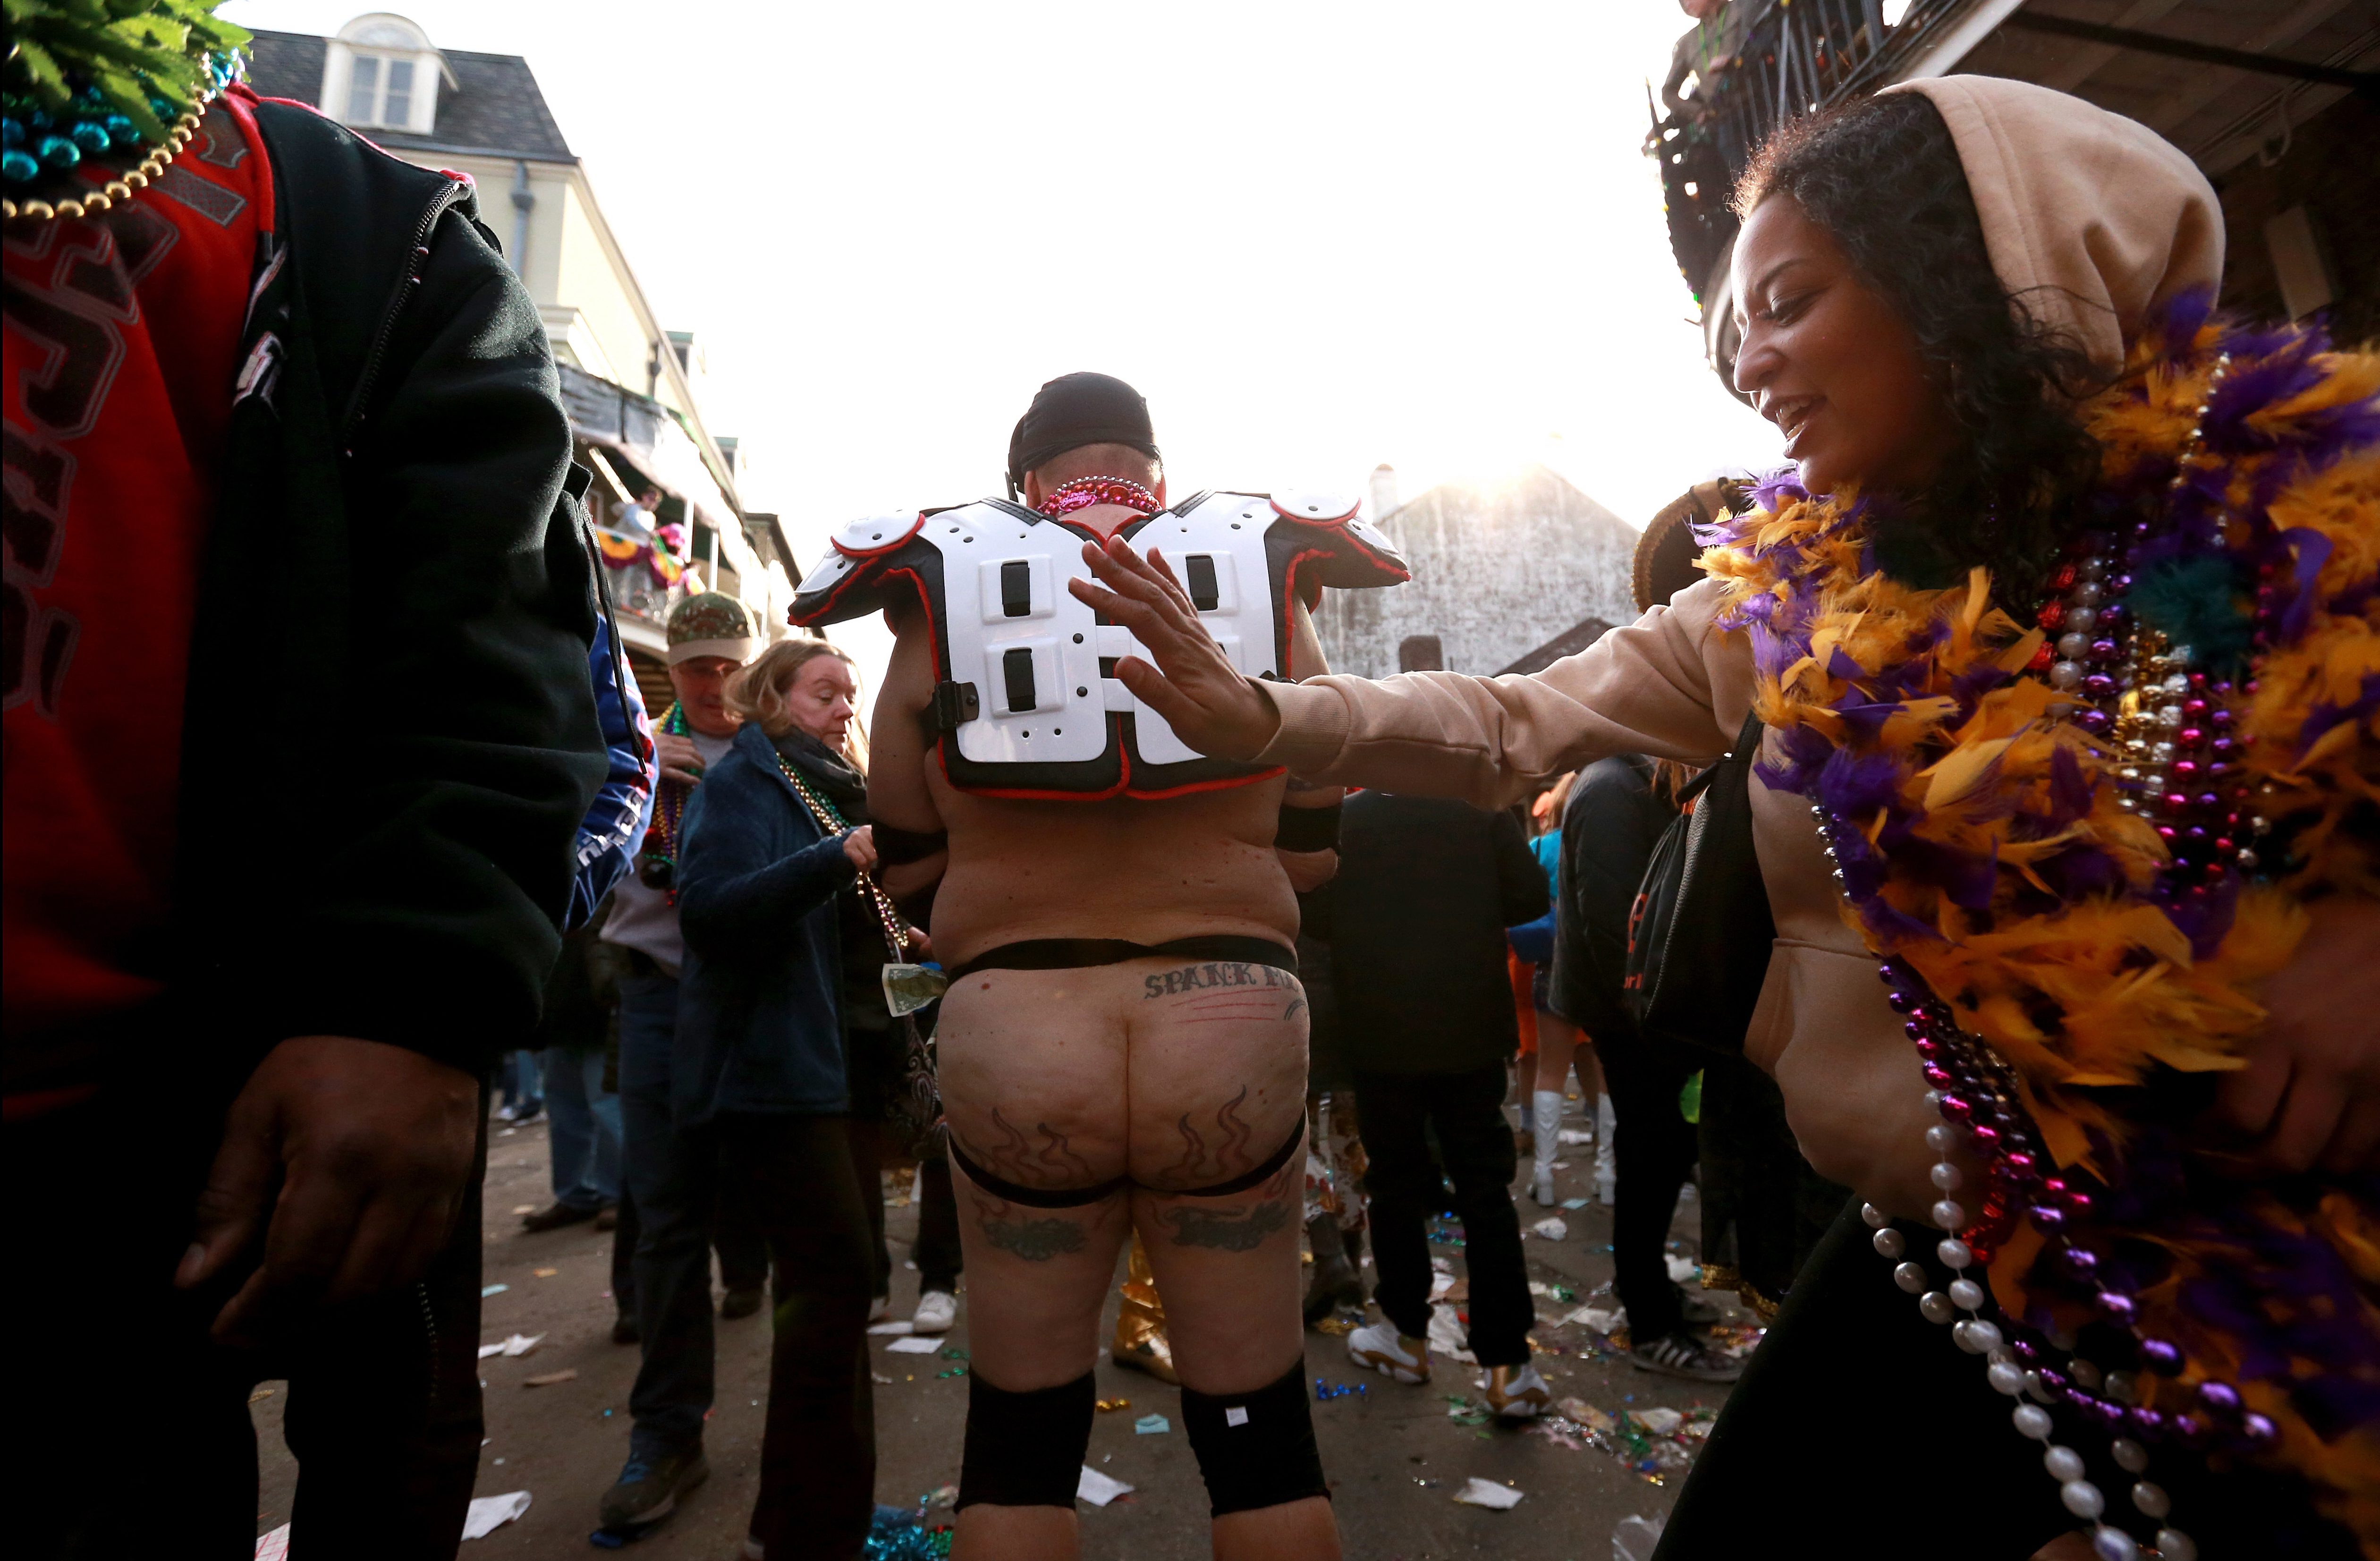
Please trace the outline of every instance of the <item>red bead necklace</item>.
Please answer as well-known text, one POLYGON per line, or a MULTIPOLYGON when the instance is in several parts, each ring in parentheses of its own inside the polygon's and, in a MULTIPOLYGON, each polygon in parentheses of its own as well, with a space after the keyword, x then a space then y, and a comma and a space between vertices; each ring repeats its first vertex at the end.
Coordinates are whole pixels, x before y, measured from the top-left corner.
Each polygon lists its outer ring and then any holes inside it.
POLYGON ((1151 490, 1139 483, 1111 477, 1095 476, 1070 481, 1050 492, 1038 507, 1038 512, 1052 518, 1099 505, 1112 504, 1135 509, 1144 514, 1156 514, 1163 507, 1151 490))

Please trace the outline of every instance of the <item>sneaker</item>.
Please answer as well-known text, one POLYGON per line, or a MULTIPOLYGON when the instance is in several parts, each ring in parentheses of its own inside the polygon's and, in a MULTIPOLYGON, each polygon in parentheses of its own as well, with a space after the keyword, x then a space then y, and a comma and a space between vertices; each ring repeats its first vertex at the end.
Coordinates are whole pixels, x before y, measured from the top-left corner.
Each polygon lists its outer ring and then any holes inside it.
POLYGON ((1499 1366, 1490 1369, 1477 1383, 1489 1407, 1500 1419, 1514 1421, 1533 1419, 1548 1408, 1552 1396, 1549 1387, 1531 1361, 1516 1366, 1499 1366))
POLYGON ((1537 1204, 1544 1207, 1553 1207, 1560 1201, 1556 1197, 1552 1172, 1549 1165, 1538 1165, 1534 1170, 1531 1188, 1531 1196, 1537 1204))
POLYGON ((723 1320, 738 1320, 754 1314, 760 1310, 764 1300, 764 1291, 760 1286, 745 1287, 731 1287, 725 1290, 719 1307, 719 1315, 723 1320))
POLYGON ((1425 1383, 1429 1377, 1430 1366, 1427 1339, 1401 1335, 1392 1323, 1384 1321, 1355 1329, 1346 1335, 1349 1357, 1358 1365, 1374 1368, 1400 1383, 1411 1385, 1425 1383))
POLYGON ((1742 1372, 1742 1360, 1716 1349, 1689 1331, 1681 1330, 1658 1338, 1633 1345, 1630 1360, 1639 1369, 1701 1382, 1730 1383, 1736 1381, 1742 1372))
POLYGON ((521 1217, 523 1228, 529 1233, 541 1233, 595 1220, 601 1212, 600 1208, 577 1208, 559 1201, 521 1217))
POLYGON ((954 1294, 941 1290, 927 1290, 922 1293, 912 1319, 912 1335, 936 1335, 947 1332, 955 1323, 956 1304, 954 1294))
POLYGON ((703 1483, 710 1471, 701 1451, 665 1455, 649 1461, 633 1457, 604 1498, 601 1509, 601 1523, 607 1530, 633 1529, 657 1522, 674 1513, 679 1501, 703 1483))

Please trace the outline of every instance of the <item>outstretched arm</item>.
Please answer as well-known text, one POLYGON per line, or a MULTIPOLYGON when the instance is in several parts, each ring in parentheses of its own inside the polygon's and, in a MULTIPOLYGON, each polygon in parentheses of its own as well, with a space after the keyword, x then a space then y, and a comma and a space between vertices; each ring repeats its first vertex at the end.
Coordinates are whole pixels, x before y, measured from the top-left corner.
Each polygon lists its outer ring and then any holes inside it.
POLYGON ((1409 674, 1379 681, 1334 676, 1297 684, 1258 683, 1240 676, 1199 623, 1188 598, 1158 553, 1144 560, 1116 539, 1084 555, 1100 583, 1069 582, 1076 596, 1132 630, 1157 663, 1126 656, 1117 675, 1191 746, 1210 755, 1281 763, 1303 778, 1458 798, 1489 809, 1510 804, 1539 780, 1609 754, 1636 751, 1706 765, 1723 753, 1751 704, 1752 665, 1746 648, 1720 642, 1714 622, 1720 604, 1717 582, 1706 581, 1540 674, 1488 678, 1440 673, 1409 674))
POLYGON ((932 745, 927 725, 932 701, 934 672, 930 626, 921 609, 912 603, 886 613, 897 638, 868 728, 870 813, 885 834, 876 844, 884 860, 878 876, 887 893, 905 908, 929 895, 948 865, 948 847, 930 845, 946 831, 929 787, 926 771, 932 759, 932 745))
MULTIPOLYGON (((1327 815, 1330 822, 1321 827, 1336 837, 1336 811, 1344 803, 1344 787, 1292 778, 1282 803, 1282 823, 1285 835, 1297 815, 1327 815)), ((1308 894, 1335 877, 1340 859, 1335 846, 1321 848, 1292 849, 1276 845, 1276 854, 1297 894, 1308 894)), ((1304 602, 1293 602, 1288 673, 1293 680, 1326 675, 1329 669, 1307 607, 1304 602)))

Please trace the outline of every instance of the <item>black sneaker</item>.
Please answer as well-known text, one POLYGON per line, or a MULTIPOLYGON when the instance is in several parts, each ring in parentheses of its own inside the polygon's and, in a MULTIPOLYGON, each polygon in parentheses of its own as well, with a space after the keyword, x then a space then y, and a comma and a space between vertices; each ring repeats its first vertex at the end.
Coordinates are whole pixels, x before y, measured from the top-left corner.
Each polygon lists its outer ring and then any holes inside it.
POLYGON ((529 1233, 541 1233, 595 1220, 601 1212, 600 1206, 581 1209, 557 1201, 542 1209, 522 1216, 523 1229, 529 1233))
POLYGON ((1635 1344, 1631 1350, 1631 1362, 1639 1369, 1701 1382, 1731 1383, 1740 1377, 1743 1368, 1742 1360, 1711 1348, 1707 1342, 1682 1329, 1656 1339, 1635 1344))
POLYGON ((687 1453, 664 1455, 650 1461, 633 1457, 603 1500, 600 1514, 602 1527, 614 1530, 641 1528, 670 1517, 680 1500, 706 1481, 710 1470, 699 1449, 687 1453))

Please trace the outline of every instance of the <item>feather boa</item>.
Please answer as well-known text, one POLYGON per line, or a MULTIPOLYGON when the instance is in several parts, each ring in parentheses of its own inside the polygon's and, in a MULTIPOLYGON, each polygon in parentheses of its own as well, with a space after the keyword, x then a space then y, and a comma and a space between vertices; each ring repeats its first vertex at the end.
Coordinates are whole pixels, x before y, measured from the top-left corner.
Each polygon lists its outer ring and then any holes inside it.
MULTIPOLYGON (((2290 859, 2274 878, 2195 899, 2167 891, 2165 847, 2149 822, 2118 805, 2119 758, 2081 726, 2051 716, 2051 689, 2026 670, 2043 637, 1994 602, 1984 570, 1951 590, 1914 590, 1878 572, 1872 543, 1878 508, 1852 494, 1814 498, 1779 473, 1755 488, 1754 511, 1707 532, 1704 568, 1730 582, 1722 626, 1750 634, 1772 754, 1762 779, 1823 804, 1834 819, 1847 918, 1876 953, 1900 957, 2019 1073, 2026 1104, 2060 1165, 2102 1184, 2086 1238, 2140 1305, 2143 1328, 2182 1346, 2189 1367, 2158 1401, 2208 1376, 2228 1379, 2283 1431, 2275 1457, 2311 1479, 2322 1506, 2380 1558, 2380 1195, 2373 1178, 2289 1188, 2224 1177, 2216 1157, 2187 1148, 2185 1115, 2169 1109, 2174 1077, 2240 1067, 2264 1022, 2256 985, 2287 965, 2306 925, 2309 893, 2380 894, 2371 822, 2380 808, 2380 354, 2333 352, 2317 331, 2255 332, 2213 319, 2199 299, 2180 304, 2143 335, 2119 382, 2079 409, 2104 452, 2097 502, 2108 515, 2159 515, 2158 534, 2133 556, 2133 577, 2180 582, 2165 610, 2192 614, 2201 640, 2256 640, 2262 660, 2231 705, 2250 789, 2290 859), (2223 351, 2231 354, 2185 470, 2193 421, 2223 351)), ((2004 1310, 2055 1331, 2081 1325, 2087 1297, 2047 1271, 2038 1235, 2022 1226, 1991 1259, 1991 1282, 2004 1310)))

